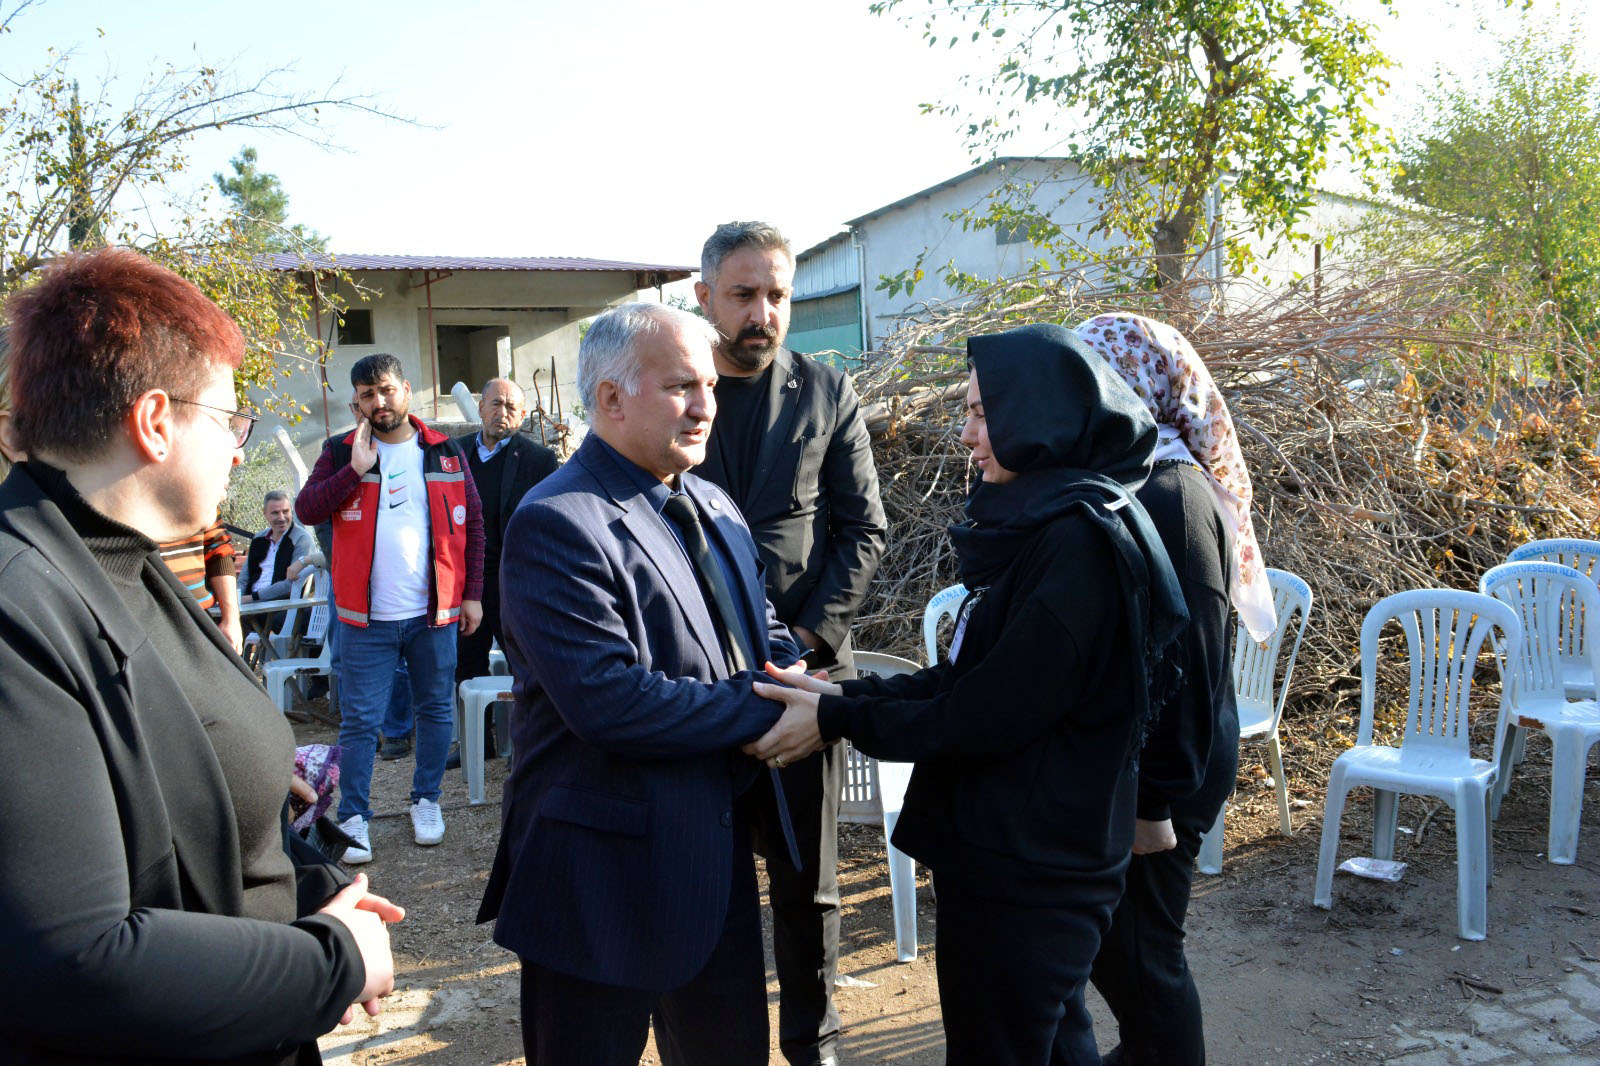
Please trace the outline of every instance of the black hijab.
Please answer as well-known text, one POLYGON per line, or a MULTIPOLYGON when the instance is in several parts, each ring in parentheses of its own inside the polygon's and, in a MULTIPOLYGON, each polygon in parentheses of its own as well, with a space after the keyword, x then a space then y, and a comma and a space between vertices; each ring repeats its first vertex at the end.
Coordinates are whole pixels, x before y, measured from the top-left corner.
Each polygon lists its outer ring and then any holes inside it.
POLYGON ((997 462, 1019 476, 1001 485, 979 481, 967 503, 967 522, 949 527, 964 582, 971 589, 991 584, 1041 528, 1075 510, 1102 531, 1114 548, 1134 647, 1143 653, 1149 703, 1139 711, 1146 722, 1178 680, 1177 640, 1189 620, 1176 575, 1147 513, 1132 495, 1148 478, 1158 430, 1147 408, 1105 360, 1085 348, 1073 332, 1054 324, 1039 324, 968 339, 969 360, 979 382, 990 446, 997 462))

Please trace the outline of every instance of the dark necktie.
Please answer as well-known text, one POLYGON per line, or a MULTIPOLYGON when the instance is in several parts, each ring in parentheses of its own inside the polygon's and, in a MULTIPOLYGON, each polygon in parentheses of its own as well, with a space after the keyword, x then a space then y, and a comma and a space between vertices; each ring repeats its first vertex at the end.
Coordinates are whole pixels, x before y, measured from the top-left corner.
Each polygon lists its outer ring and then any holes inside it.
POLYGON ((682 534, 690 559, 719 628, 729 672, 758 668, 753 647, 741 623, 742 617, 723 567, 713 553, 701 524, 696 507, 688 495, 671 494, 663 508, 663 514, 675 524, 682 534))
MULTIPOLYGON (((661 511, 680 531, 703 593, 720 631, 725 657, 731 672, 757 668, 756 655, 749 636, 740 623, 742 618, 724 569, 712 551, 693 502, 686 494, 673 493, 666 502, 661 511)), ((795 870, 800 871, 802 867, 778 769, 768 767, 782 831, 795 870)))

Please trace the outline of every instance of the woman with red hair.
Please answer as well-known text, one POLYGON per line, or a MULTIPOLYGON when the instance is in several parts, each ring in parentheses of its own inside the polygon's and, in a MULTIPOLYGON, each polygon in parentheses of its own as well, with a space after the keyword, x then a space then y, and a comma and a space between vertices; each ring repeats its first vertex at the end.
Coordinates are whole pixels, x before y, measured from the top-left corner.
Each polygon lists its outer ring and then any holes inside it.
POLYGON ((200 1060, 259 1063, 317 1063, 316 1039, 362 1003, 370 1012, 393 985, 387 929, 403 912, 330 866, 293 850, 283 812, 293 764, 293 736, 242 661, 160 560, 157 544, 192 534, 212 522, 255 418, 237 406, 232 374, 243 356, 243 339, 236 325, 194 286, 129 250, 65 256, 8 301, 12 411, 5 440, 27 453, 0 485, 0 759, 0 856, 0 988, 0 1040, 9 1061, 25 1063, 200 1060))

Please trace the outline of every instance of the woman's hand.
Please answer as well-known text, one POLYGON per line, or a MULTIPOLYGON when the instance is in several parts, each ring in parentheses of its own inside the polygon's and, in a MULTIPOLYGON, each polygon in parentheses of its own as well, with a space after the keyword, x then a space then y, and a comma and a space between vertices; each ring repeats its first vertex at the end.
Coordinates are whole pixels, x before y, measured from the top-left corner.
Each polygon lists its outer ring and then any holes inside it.
MULTIPOLYGON (((390 994, 394 987, 394 968, 386 922, 402 920, 404 911, 384 898, 368 893, 368 880, 365 874, 357 874, 353 881, 329 900, 319 912, 335 918, 345 925, 355 940, 365 971, 365 982, 357 1001, 369 1016, 376 1016, 380 1010, 378 1000, 390 994)), ((346 1009, 340 1023, 347 1024, 353 1016, 353 1009, 346 1009)))
POLYGON ((818 694, 838 695, 843 693, 839 685, 828 680, 826 671, 818 671, 814 674, 806 674, 803 660, 785 668, 779 668, 769 661, 764 664, 765 672, 771 677, 797 689, 818 694))
POLYGON ((314 806, 318 800, 317 792, 313 787, 297 774, 291 774, 289 786, 289 794, 308 806, 314 806))
POLYGON ((757 695, 786 704, 786 709, 769 731, 761 737, 743 746, 743 752, 780 769, 823 749, 817 722, 818 693, 756 682, 752 686, 757 695))

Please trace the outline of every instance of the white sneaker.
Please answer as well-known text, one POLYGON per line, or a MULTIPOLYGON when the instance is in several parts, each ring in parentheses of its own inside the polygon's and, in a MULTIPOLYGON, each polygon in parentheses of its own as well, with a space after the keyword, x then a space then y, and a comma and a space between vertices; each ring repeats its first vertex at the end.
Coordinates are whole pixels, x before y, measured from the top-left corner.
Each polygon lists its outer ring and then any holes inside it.
POLYGON ((351 865, 369 863, 372 858, 368 821, 360 815, 353 815, 339 824, 339 828, 356 842, 345 851, 342 861, 351 865))
POLYGON ((424 799, 411 805, 410 812, 414 830, 414 838, 417 845, 432 846, 441 843, 445 832, 445 826, 440 806, 437 802, 424 799))

